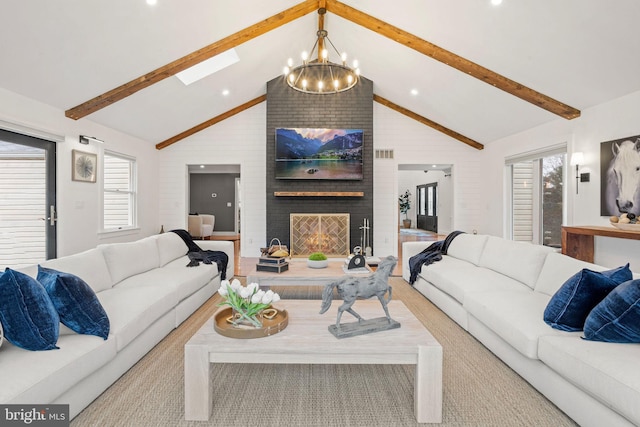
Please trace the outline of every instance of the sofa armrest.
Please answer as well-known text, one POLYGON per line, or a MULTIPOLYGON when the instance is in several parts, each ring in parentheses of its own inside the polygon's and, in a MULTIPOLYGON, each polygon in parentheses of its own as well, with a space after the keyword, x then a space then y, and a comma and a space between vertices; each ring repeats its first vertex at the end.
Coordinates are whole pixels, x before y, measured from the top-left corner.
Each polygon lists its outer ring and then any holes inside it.
POLYGON ((226 275, 226 279, 230 280, 234 276, 235 268, 234 262, 235 262, 234 246, 233 242, 229 241, 219 241, 205 240, 203 241, 198 241, 197 245, 204 250, 222 251, 226 253, 228 257, 228 262, 226 275))
POLYGON ((410 275, 409 262, 409 258, 421 252, 429 246, 435 242, 432 241, 412 241, 408 242, 402 242, 402 275, 405 280, 409 282, 410 275))

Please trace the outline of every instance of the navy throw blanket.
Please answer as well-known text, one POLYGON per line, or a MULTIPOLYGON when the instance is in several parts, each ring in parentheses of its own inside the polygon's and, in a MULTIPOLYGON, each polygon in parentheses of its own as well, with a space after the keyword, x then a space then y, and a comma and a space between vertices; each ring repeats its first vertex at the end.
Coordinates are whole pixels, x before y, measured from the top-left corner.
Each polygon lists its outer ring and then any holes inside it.
POLYGON ((409 283, 412 285, 417 279, 418 274, 421 270, 423 265, 429 265, 442 259, 442 255, 446 255, 449 246, 456 236, 463 233, 462 231, 454 231, 447 236, 444 240, 435 242, 420 253, 415 255, 409 259, 410 277, 409 283))
POLYGON ((193 240, 190 234, 183 229, 170 230, 177 234, 184 241, 188 248, 188 256, 190 260, 186 267, 191 267, 198 266, 202 261, 206 264, 211 264, 215 262, 221 275, 222 280, 226 280, 226 273, 228 262, 228 255, 224 252, 220 251, 204 250, 199 247, 193 240))

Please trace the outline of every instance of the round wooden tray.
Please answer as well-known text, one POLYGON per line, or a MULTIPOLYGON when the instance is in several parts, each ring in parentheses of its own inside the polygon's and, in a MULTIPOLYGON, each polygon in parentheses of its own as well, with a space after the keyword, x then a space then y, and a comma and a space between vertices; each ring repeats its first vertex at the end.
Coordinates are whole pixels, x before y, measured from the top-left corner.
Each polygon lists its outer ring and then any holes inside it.
POLYGON ((227 307, 218 311, 214 316, 214 327, 215 331, 224 336, 244 339, 259 338, 273 335, 285 329, 288 324, 288 314, 286 310, 276 309, 278 312, 274 318, 270 319, 263 318, 263 328, 238 328, 227 322, 227 319, 232 316, 232 307, 227 307))

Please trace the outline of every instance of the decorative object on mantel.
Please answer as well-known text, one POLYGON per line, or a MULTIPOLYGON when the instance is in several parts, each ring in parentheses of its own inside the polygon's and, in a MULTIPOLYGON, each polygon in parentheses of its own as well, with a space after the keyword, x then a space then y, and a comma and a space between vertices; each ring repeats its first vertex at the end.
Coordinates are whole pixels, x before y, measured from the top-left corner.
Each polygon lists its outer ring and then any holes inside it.
POLYGON ((308 267, 313 268, 326 268, 328 265, 328 261, 327 257, 324 253, 320 252, 317 252, 310 254, 307 260, 307 263, 308 267))
POLYGON ((319 19, 319 28, 316 41, 310 52, 302 51, 302 65, 293 68, 293 59, 289 58, 287 65, 284 69, 284 75, 288 85, 298 91, 311 94, 322 94, 337 93, 349 90, 356 85, 360 72, 357 61, 353 60, 353 69, 347 65, 347 54, 339 52, 328 37, 328 33, 323 27, 325 8, 318 9, 319 19), (326 43, 327 41, 340 58, 341 64, 334 63, 329 60, 330 56, 326 43), (310 59, 313 55, 317 48, 317 59, 310 59))
POLYGON ((289 256, 289 252, 286 245, 282 245, 281 241, 277 238, 273 238, 270 242, 268 247, 264 248, 261 248, 261 257, 272 257, 281 258, 289 256))
POLYGON ((333 297, 333 290, 337 287, 338 294, 344 302, 339 308, 335 325, 331 325, 327 328, 337 338, 344 338, 392 329, 400 328, 401 324, 391 318, 387 306, 388 302, 392 299, 392 289, 387 282, 398 260, 393 256, 388 256, 380 262, 375 273, 366 277, 355 277, 347 276, 335 282, 327 284, 324 289, 320 314, 324 313, 330 308, 333 297), (356 313, 352 308, 357 299, 367 299, 374 296, 378 297, 386 316, 377 318, 366 320, 356 313), (348 312, 358 319, 357 322, 340 324, 343 311, 348 312))
POLYGON ((411 228, 411 221, 412 220, 408 219, 407 213, 411 207, 411 199, 410 201, 411 194, 408 188, 398 199, 399 207, 400 212, 405 215, 405 219, 403 219, 403 228, 411 228))
POLYGON ((280 298, 279 294, 273 292, 272 290, 264 291, 260 289, 258 283, 251 283, 244 287, 237 278, 231 282, 227 280, 222 280, 218 292, 225 300, 218 305, 223 306, 229 306, 232 310, 231 316, 227 318, 230 324, 237 328, 262 328, 263 324, 263 315, 265 310, 270 308, 272 303, 278 302, 280 298))
POLYGON ((601 216, 620 215, 624 213, 632 213, 640 216, 640 192, 638 180, 634 178, 637 168, 640 164, 640 135, 600 143, 601 196, 601 216))
POLYGON ((77 150, 73 149, 72 152, 72 180, 77 181, 95 183, 97 174, 97 154, 77 150))

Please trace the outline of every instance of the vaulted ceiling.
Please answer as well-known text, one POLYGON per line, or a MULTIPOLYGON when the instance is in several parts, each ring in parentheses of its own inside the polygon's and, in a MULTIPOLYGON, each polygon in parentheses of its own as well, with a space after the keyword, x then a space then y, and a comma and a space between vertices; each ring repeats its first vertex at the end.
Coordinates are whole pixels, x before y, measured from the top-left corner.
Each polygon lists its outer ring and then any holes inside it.
POLYGON ((571 119, 587 108, 640 90, 640 37, 636 36, 640 7, 638 0, 505 0, 497 7, 488 0, 306 0, 182 1, 162 0, 150 7, 142 0, 113 0, 108 2, 28 0, 3 7, 5 18, 0 29, 0 87, 66 111, 67 116, 81 120, 92 120, 157 145, 225 118, 241 105, 262 101, 267 82, 280 74, 287 59, 312 48, 318 24, 317 7, 326 7, 324 26, 336 47, 359 60, 363 75, 373 81, 377 101, 469 144, 484 144, 561 117, 571 119), (241 61, 187 87, 173 73, 234 45, 241 61))

